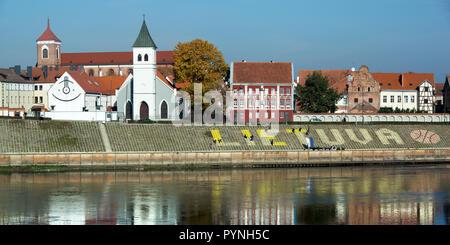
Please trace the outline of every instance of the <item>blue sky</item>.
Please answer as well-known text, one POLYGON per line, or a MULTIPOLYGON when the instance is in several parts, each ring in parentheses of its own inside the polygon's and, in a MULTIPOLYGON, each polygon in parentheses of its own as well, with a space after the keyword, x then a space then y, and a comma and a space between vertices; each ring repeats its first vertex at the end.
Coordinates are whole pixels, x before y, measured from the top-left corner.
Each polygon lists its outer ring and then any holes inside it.
POLYGON ((102 1, 44 1, 24 1, 0 0, 0 25, 2 29, 0 36, 0 67, 35 65, 36 61, 36 40, 45 30, 48 16, 53 32, 63 41, 62 52, 131 51, 142 22, 142 15, 145 14, 151 35, 160 50, 172 50, 177 43, 200 38, 215 44, 223 54, 227 64, 244 59, 248 61, 293 61, 296 72, 300 69, 346 69, 366 65, 374 72, 411 72, 434 73, 436 82, 444 82, 445 75, 450 75, 450 0, 376 0, 369 1, 347 0, 282 0, 278 1, 256 0, 238 0, 216 1, 207 0, 123 1, 118 0, 102 1))

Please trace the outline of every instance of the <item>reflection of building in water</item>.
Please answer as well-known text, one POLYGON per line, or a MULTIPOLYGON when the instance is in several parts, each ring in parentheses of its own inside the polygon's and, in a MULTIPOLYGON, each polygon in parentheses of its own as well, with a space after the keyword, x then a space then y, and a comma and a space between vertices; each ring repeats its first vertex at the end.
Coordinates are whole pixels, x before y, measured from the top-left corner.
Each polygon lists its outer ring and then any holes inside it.
POLYGON ((275 200, 268 204, 263 204, 268 201, 260 199, 249 202, 245 206, 245 202, 239 203, 234 203, 231 208, 231 225, 293 225, 295 216, 293 202, 285 200, 275 200))
POLYGON ((85 198, 77 194, 73 194, 71 195, 66 192, 62 190, 62 193, 53 193, 49 198, 49 206, 48 223, 51 225, 85 225, 85 215, 86 211, 85 202, 85 198))
POLYGON ((176 201, 171 199, 172 195, 165 193, 160 192, 159 194, 152 193, 152 196, 148 193, 135 193, 134 198, 132 202, 133 218, 135 225, 177 225, 177 216, 179 213, 177 210, 176 201))

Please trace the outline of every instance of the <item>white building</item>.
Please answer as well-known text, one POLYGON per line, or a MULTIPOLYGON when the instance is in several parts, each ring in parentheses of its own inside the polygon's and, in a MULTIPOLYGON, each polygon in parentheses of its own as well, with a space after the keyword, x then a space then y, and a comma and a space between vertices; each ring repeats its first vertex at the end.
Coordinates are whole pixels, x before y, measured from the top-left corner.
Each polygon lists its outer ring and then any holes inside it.
POLYGON ((162 76, 156 69, 156 46, 149 33, 144 19, 144 21, 139 34, 133 46, 133 74, 130 74, 120 88, 117 95, 117 109, 120 120, 130 119, 135 120, 176 120, 175 111, 175 98, 177 91, 172 81, 162 76))

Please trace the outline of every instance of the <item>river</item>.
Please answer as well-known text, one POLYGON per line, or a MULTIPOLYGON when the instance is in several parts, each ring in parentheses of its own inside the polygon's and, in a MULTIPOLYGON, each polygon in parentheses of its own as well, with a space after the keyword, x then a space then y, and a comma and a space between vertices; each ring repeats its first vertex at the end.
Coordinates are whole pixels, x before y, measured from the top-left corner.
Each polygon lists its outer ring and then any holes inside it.
POLYGON ((337 224, 363 225, 396 224, 446 225, 450 223, 450 164, 422 165, 367 167, 258 169, 190 171, 82 172, 50 173, 22 173, 0 174, 0 225, 22 224, 81 225, 87 224, 124 225, 270 225, 337 224))

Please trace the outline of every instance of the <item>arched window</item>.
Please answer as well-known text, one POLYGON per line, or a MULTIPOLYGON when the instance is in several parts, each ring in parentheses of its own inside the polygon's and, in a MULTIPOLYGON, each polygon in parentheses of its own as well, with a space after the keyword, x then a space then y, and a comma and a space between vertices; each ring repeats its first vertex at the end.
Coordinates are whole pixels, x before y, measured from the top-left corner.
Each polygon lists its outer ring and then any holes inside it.
POLYGON ((148 56, 149 55, 145 54, 144 59, 144 61, 148 61, 148 56))
POLYGON ((43 55, 42 53, 43 58, 48 58, 48 49, 46 48, 43 49, 43 55))
POLYGON ((115 74, 114 70, 113 69, 109 69, 108 74, 108 76, 114 76, 115 74))
POLYGON ((89 71, 89 76, 94 76, 94 71, 95 70, 91 69, 89 71))
POLYGON ((140 53, 138 56, 138 61, 142 61, 142 57, 140 53))
POLYGON ((161 105, 160 111, 161 119, 167 119, 168 117, 168 110, 166 101, 163 101, 161 104, 161 105))

